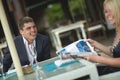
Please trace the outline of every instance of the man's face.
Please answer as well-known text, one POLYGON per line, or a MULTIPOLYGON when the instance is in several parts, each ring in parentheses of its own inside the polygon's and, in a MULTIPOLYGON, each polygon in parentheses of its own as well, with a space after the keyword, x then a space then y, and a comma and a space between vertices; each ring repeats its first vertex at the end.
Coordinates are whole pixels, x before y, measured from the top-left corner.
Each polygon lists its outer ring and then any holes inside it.
POLYGON ((24 23, 24 26, 22 30, 20 30, 20 34, 29 42, 34 40, 36 38, 37 30, 37 29, 34 22, 27 22, 29 23, 24 23))

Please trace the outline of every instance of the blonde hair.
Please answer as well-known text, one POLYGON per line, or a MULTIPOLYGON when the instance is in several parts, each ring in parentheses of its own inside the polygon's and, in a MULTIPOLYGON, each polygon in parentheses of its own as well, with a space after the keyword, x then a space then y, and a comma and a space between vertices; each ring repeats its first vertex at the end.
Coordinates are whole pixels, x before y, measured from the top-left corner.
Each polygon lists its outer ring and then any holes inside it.
POLYGON ((105 0, 103 5, 106 6, 104 5, 109 4, 111 7, 111 11, 114 15, 116 23, 115 26, 120 26, 120 5, 119 0, 105 0))

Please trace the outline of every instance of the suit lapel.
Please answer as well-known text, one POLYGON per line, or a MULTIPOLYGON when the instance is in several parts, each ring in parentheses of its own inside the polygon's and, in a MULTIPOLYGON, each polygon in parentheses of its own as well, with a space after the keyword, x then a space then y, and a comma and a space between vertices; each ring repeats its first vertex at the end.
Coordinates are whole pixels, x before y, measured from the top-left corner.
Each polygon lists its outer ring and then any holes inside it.
POLYGON ((23 65, 25 60, 25 64, 27 62, 28 64, 29 61, 27 53, 24 42, 23 41, 22 35, 19 40, 21 41, 17 41, 17 45, 18 44, 16 47, 20 58, 22 64, 23 62, 23 65))
POLYGON ((40 39, 37 39, 40 37, 37 37, 36 40, 36 49, 38 54, 40 52, 42 47, 41 43, 42 43, 40 39))

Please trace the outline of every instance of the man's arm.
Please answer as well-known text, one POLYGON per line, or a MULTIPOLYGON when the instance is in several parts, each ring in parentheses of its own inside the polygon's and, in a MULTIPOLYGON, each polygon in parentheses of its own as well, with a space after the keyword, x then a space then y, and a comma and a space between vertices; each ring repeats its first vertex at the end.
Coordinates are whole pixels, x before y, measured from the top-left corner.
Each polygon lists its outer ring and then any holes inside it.
POLYGON ((50 51, 50 41, 48 37, 47 37, 44 42, 44 51, 43 49, 44 53, 42 54, 44 54, 44 58, 45 60, 51 58, 50 51))
POLYGON ((4 52, 3 65, 3 71, 6 72, 8 71, 11 66, 13 61, 12 60, 9 50, 9 48, 7 46, 5 53, 4 52))

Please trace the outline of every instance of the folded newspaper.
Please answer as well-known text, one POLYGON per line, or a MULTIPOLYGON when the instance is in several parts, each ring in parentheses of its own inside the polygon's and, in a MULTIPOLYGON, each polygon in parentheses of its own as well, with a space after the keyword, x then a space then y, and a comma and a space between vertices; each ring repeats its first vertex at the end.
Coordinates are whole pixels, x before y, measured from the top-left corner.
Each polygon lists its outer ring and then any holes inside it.
MULTIPOLYGON (((93 54, 97 54, 95 50, 94 52, 94 48, 88 43, 90 42, 86 42, 85 39, 81 39, 79 40, 74 42, 61 49, 57 51, 56 50, 56 54, 60 57, 60 61, 62 61, 64 65, 64 62, 66 62, 65 60, 62 60, 61 56, 62 57, 61 55, 64 55, 69 53, 71 55, 76 55, 83 54, 87 54, 88 52, 92 52, 93 54)), ((55 63, 58 64, 59 66, 59 63, 55 63)), ((73 59, 71 60, 71 61, 73 61, 73 59)), ((69 62, 70 61, 69 59, 69 61, 66 61, 69 62)), ((61 62, 60 64, 62 64, 61 62)), ((59 61, 58 60, 58 62, 59 62, 59 61)))
POLYGON ((93 47, 88 43, 90 42, 86 42, 85 39, 81 39, 79 40, 74 42, 68 45, 60 50, 59 49, 56 53, 57 55, 64 54, 68 53, 76 55, 79 54, 85 54, 89 52, 91 52, 97 54, 94 50, 93 47))

